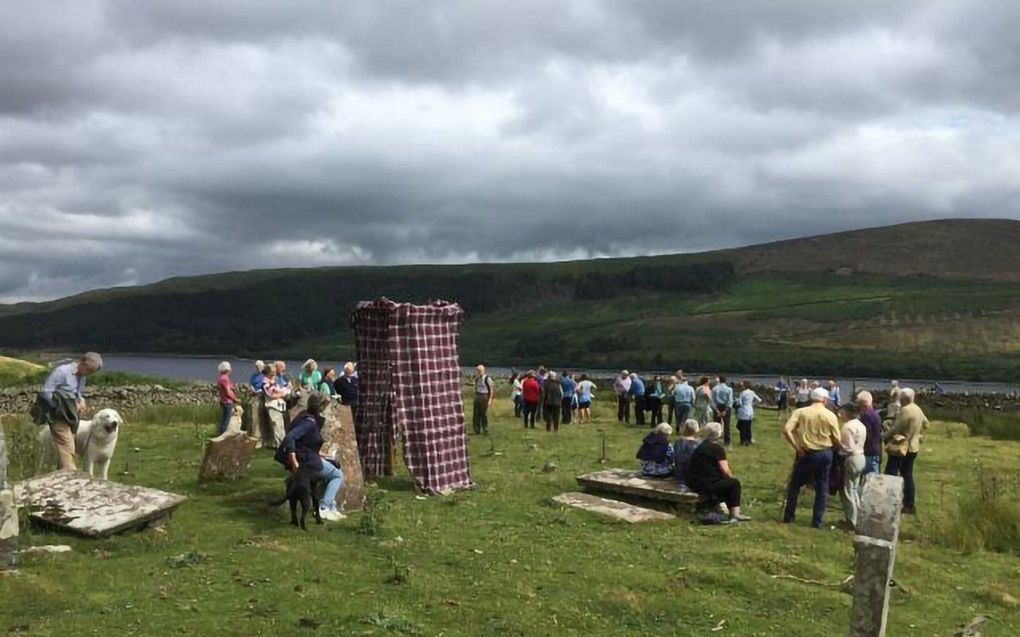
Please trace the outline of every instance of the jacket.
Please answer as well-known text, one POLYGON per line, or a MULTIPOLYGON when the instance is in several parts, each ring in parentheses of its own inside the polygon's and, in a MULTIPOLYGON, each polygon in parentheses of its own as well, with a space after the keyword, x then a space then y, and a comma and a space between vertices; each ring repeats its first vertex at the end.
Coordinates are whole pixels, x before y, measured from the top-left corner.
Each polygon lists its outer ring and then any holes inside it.
POLYGON ((539 401, 541 389, 537 380, 529 377, 524 380, 522 384, 522 397, 525 402, 537 403, 539 401))
POLYGON ((548 406, 560 406, 563 399, 563 388, 558 379, 547 378, 544 382, 542 388, 544 396, 544 404, 548 406))
POLYGON ((306 411, 297 416, 274 455, 275 460, 286 466, 288 453, 295 452, 299 465, 305 465, 316 471, 321 471, 323 466, 320 451, 324 441, 321 434, 321 429, 325 420, 306 411))
POLYGON ((904 435, 907 439, 908 444, 907 453, 919 453, 922 438, 929 425, 929 421, 919 406, 913 403, 901 407, 891 428, 886 435, 886 441, 896 435, 904 435))
POLYGON ((636 455, 636 459, 649 462, 662 463, 666 461, 672 453, 667 434, 651 432, 645 436, 639 449, 636 455))
POLYGON ((41 393, 37 395, 36 400, 29 412, 35 424, 50 426, 56 421, 67 422, 73 435, 77 433, 79 421, 76 398, 56 391, 52 396, 52 405, 46 401, 41 393))

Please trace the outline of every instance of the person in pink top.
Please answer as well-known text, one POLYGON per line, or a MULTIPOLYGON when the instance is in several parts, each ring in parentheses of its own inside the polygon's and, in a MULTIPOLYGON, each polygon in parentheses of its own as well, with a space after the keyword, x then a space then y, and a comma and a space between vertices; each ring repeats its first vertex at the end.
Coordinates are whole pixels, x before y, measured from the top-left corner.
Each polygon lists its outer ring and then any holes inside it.
POLYGON ((221 410, 220 420, 218 427, 218 434, 223 434, 227 429, 234 410, 234 405, 239 400, 235 392, 234 386, 230 378, 231 366, 230 362, 224 361, 219 364, 218 369, 219 375, 217 381, 217 388, 221 410))

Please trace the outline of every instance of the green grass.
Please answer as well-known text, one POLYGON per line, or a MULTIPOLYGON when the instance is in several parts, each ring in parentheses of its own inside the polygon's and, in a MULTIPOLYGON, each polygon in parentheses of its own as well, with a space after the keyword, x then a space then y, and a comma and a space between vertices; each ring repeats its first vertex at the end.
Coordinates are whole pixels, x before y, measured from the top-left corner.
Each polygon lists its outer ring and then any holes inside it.
MULTIPOLYGON (((196 484, 204 436, 214 425, 206 423, 146 424, 127 420, 111 472, 113 479, 175 491, 189 496, 168 528, 93 542, 29 528, 23 544, 70 543, 73 555, 27 555, 18 576, 0 579, 0 629, 28 635, 313 634, 298 626, 303 617, 320 624, 317 634, 386 635, 702 635, 726 620, 724 634, 824 636, 845 634, 851 597, 835 588, 772 578, 786 574, 835 584, 853 571, 852 539, 840 531, 813 531, 807 524, 810 502, 804 498, 796 525, 777 523, 790 454, 780 443, 776 416, 764 411, 756 424, 757 447, 732 450, 731 463, 744 482, 745 509, 755 521, 734 527, 702 527, 683 517, 673 522, 631 526, 548 505, 549 497, 575 488, 574 475, 600 468, 601 430, 605 431, 611 466, 629 467, 643 431, 610 423, 611 405, 597 402, 595 426, 566 426, 558 435, 522 431, 505 400, 498 401, 490 438, 469 438, 476 490, 445 498, 418 499, 406 474, 386 479, 370 491, 371 509, 344 522, 300 532, 286 525, 283 511, 268 511, 263 504, 280 493, 283 472, 261 451, 248 477, 234 484, 196 484), (541 472, 548 460, 560 467, 553 473, 541 472)), ((967 552, 941 546, 934 531, 967 492, 973 461, 989 472, 1012 469, 1020 444, 963 436, 959 429, 935 427, 917 464, 921 518, 904 520, 890 615, 890 635, 946 635, 981 611, 993 615, 986 637, 1013 635, 1020 631, 1020 610, 1004 604, 1000 592, 1020 596, 1020 557, 968 547, 967 552)), ((27 431, 20 420, 9 431, 27 431)), ((839 519, 833 504, 827 520, 839 519)))

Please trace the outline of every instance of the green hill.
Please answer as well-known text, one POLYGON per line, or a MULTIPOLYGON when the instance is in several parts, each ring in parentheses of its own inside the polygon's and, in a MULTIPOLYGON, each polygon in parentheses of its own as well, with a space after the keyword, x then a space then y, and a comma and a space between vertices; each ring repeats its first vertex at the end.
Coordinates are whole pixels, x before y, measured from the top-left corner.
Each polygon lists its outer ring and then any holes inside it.
POLYGON ((356 301, 380 296, 420 302, 435 298, 459 301, 469 313, 461 344, 465 361, 484 360, 493 364, 664 368, 678 367, 822 374, 885 374, 982 379, 1018 379, 1020 354, 1020 222, 1004 220, 947 220, 854 231, 736 249, 695 254, 534 264, 320 268, 243 272, 170 279, 153 285, 95 291, 47 303, 0 306, 0 349, 94 349, 127 352, 217 353, 338 357, 351 355, 353 346, 347 318, 356 301))

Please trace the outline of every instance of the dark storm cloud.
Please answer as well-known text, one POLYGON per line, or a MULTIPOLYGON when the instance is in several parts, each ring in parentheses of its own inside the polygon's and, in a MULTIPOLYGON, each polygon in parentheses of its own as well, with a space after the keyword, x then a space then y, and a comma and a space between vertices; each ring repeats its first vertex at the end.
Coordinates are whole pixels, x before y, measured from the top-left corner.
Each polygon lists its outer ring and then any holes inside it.
POLYGON ((701 250, 936 216, 1018 216, 1020 43, 1013 33, 1020 11, 1015 2, 873 2, 683 3, 488 1, 321 3, 74 0, 42 3, 8 0, 0 32, 0 301, 51 298, 96 287, 151 282, 168 276, 273 266, 568 258, 701 250))

